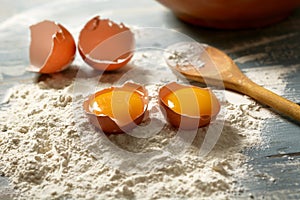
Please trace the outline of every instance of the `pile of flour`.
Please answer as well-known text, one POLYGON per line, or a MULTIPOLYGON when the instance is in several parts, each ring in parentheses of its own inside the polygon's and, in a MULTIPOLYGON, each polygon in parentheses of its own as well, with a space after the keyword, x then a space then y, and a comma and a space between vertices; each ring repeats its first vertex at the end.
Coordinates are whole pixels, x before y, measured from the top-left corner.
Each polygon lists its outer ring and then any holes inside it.
MULTIPOLYGON (((205 139, 206 128, 200 129, 190 145, 178 157, 162 152, 164 145, 168 144, 177 132, 167 125, 157 134, 143 138, 136 137, 126 134, 105 136, 91 126, 81 109, 83 97, 79 95, 73 95, 74 83, 62 76, 57 77, 53 76, 37 83, 19 85, 11 89, 8 106, 1 108, 0 115, 0 173, 9 178, 18 198, 25 199, 31 198, 38 199, 61 198, 86 199, 117 199, 121 198, 136 199, 186 198, 193 199, 205 198, 214 199, 223 199, 244 190, 236 184, 239 177, 246 177, 248 168, 245 163, 247 159, 241 152, 245 148, 257 145, 260 141, 260 132, 265 114, 261 111, 265 110, 248 98, 235 94, 226 92, 227 101, 223 105, 226 110, 223 130, 212 151, 205 158, 198 155, 199 148, 205 139), (139 163, 138 170, 127 168, 130 164, 119 154, 112 152, 112 148, 109 142, 126 153, 132 153, 133 156, 153 151, 162 153, 145 159, 139 163)), ((151 98, 155 98, 159 85, 147 86, 151 98)))
POLYGON ((246 163, 247 159, 241 152, 247 148, 254 147, 261 143, 260 133, 265 119, 270 113, 248 97, 221 90, 214 90, 222 105, 222 109, 217 118, 209 127, 202 128, 197 131, 178 131, 166 123, 158 106, 158 91, 163 85, 172 81, 181 82, 185 80, 167 67, 160 51, 147 51, 137 52, 128 67, 116 72, 96 75, 83 69, 71 69, 61 73, 48 76, 41 76, 36 83, 18 85, 11 89, 7 105, 0 109, 0 174, 8 178, 15 192, 15 197, 22 199, 49 199, 57 198, 90 199, 195 199, 203 198, 214 199, 224 199, 240 193, 244 189, 237 180, 246 177, 250 168, 246 163), (122 84, 128 79, 144 85, 149 92, 149 119, 129 133, 114 135, 106 135, 95 129, 88 120, 81 105, 88 95, 99 89, 122 84))

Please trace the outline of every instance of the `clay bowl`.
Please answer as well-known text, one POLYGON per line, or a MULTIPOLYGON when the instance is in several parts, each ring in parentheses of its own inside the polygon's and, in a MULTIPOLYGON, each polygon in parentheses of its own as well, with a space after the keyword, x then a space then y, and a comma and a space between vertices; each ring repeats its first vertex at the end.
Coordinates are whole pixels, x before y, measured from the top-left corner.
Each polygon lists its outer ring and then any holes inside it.
POLYGON ((186 1, 178 0, 156 0, 168 8, 172 10, 177 17, 182 20, 189 23, 206 27, 225 29, 255 28, 272 24, 278 22, 291 14, 294 10, 300 6, 300 0, 290 0, 286 1, 282 0, 184 0, 186 1))

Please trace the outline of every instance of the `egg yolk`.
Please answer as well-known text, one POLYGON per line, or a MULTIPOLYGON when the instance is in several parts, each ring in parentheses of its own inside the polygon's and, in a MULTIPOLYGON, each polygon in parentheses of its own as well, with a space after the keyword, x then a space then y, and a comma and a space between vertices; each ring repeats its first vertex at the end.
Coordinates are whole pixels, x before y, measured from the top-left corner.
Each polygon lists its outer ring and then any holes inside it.
POLYGON ((217 100, 211 93, 209 90, 198 88, 190 87, 192 88, 183 88, 170 93, 167 95, 162 99, 169 108, 178 113, 190 116, 197 116, 212 115, 214 112, 216 106, 217 100))
POLYGON ((144 110, 144 103, 142 97, 137 91, 133 91, 111 90, 111 91, 98 95, 91 102, 90 106, 92 107, 92 111, 96 114, 98 115, 103 114, 112 118, 116 119, 117 121, 124 122, 131 122, 142 114, 144 110))

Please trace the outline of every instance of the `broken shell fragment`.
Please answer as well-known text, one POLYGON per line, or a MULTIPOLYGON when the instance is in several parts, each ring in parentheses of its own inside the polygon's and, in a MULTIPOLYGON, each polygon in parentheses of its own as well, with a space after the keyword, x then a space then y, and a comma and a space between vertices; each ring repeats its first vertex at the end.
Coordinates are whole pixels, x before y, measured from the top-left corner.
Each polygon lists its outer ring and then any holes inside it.
POLYGON ((30 26, 31 35, 30 52, 30 67, 26 70, 30 71, 42 73, 53 73, 61 71, 67 68, 74 59, 76 50, 76 45, 74 40, 72 36, 68 30, 61 25, 52 21, 45 20, 34 25, 30 26))
POLYGON ((146 89, 142 86, 134 83, 127 83, 120 87, 112 87, 101 90, 92 95, 84 102, 83 106, 86 113, 91 123, 95 126, 101 130, 106 133, 119 133, 129 131, 135 127, 142 122, 146 112, 148 104, 148 97, 146 89))
POLYGON ((98 15, 88 22, 81 31, 79 36, 78 45, 78 50, 84 61, 92 67, 98 70, 106 71, 110 71, 118 69, 124 66, 129 62, 133 55, 133 51, 135 46, 134 35, 125 25, 121 23, 120 25, 113 22, 108 19, 101 19, 98 15))
POLYGON ((202 127, 208 125, 211 121, 215 119, 220 110, 220 106, 219 102, 217 98, 211 90, 207 88, 202 88, 194 86, 177 84, 178 83, 173 82, 162 87, 159 92, 159 101, 164 114, 167 121, 172 125, 177 128, 188 130, 199 129, 197 128, 202 127))

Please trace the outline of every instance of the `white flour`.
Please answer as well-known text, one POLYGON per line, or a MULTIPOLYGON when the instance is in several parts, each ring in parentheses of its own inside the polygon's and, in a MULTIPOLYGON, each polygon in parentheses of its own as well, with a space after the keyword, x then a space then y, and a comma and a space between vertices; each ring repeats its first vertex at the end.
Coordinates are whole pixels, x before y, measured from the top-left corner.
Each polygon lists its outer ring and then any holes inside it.
MULTIPOLYGON (((115 159, 113 157, 107 158, 99 156, 99 160, 82 143, 79 136, 80 132, 94 136, 99 134, 94 130, 88 128, 89 124, 84 116, 80 122, 75 120, 73 111, 76 107, 77 98, 72 98, 71 93, 73 85, 66 86, 57 84, 57 80, 64 81, 64 77, 53 78, 54 80, 50 78, 37 84, 29 84, 19 85, 13 89, 9 101, 9 107, 1 109, 0 114, 1 118, 0 125, 1 130, 0 141, 0 169, 10 180, 20 199, 37 198, 41 199, 69 197, 76 199, 98 199, 135 198, 139 199, 186 198, 196 199, 203 197, 223 199, 242 189, 236 187, 235 183, 238 178, 247 174, 247 166, 243 165, 246 160, 245 156, 240 153, 242 149, 255 145, 261 140, 259 135, 263 120, 259 111, 263 109, 251 100, 240 95, 232 96, 230 92, 226 95, 243 100, 240 104, 226 103, 227 111, 225 125, 220 138, 211 153, 203 159, 196 155, 197 145, 202 143, 205 129, 199 131, 193 142, 192 146, 178 160, 174 159, 170 165, 152 166, 152 170, 147 170, 141 173, 127 172, 105 164, 103 160, 115 159), (80 126, 73 126, 78 122, 80 126)), ((159 149, 172 138, 172 134, 163 131, 157 135, 145 140, 135 140, 127 135, 113 135, 108 138, 122 148, 132 151, 144 151, 144 149, 159 149)), ((170 159, 164 155, 161 155, 161 159, 170 159)), ((110 156, 115 156, 111 151, 110 156)), ((150 159, 148 166, 152 163, 150 159)), ((155 86, 149 89, 154 90, 155 86)))
POLYGON ((242 192, 243 188, 239 186, 238 179, 247 177, 249 167, 246 163, 247 159, 242 153, 245 148, 254 147, 261 142, 260 134, 265 118, 271 114, 248 97, 225 91, 225 98, 220 98, 221 91, 215 91, 221 101, 223 109, 216 121, 208 128, 201 128, 197 133, 185 133, 178 137, 181 134, 171 127, 165 125, 163 118, 155 107, 157 103, 157 92, 162 85, 178 77, 168 72, 160 52, 141 53, 137 52, 131 64, 131 68, 115 73, 104 74, 101 78, 101 83, 97 88, 102 88, 122 83, 126 80, 133 80, 139 83, 143 80, 149 93, 150 102, 149 107, 151 118, 156 116, 156 120, 146 121, 142 126, 127 134, 105 136, 91 126, 83 112, 82 105, 83 100, 95 89, 93 77, 78 77, 74 79, 77 70, 69 70, 61 74, 52 75, 37 83, 18 85, 12 89, 8 105, 0 110, 0 173, 8 177, 17 194, 15 198, 24 199, 32 198, 37 199, 61 198, 84 199, 180 199, 197 199, 201 198, 214 199, 225 199, 242 192), (211 144, 213 148, 207 156, 201 158, 202 144, 211 144), (216 134, 221 125, 220 135, 216 134), (144 61, 152 59, 151 63, 144 61))

